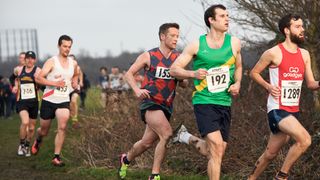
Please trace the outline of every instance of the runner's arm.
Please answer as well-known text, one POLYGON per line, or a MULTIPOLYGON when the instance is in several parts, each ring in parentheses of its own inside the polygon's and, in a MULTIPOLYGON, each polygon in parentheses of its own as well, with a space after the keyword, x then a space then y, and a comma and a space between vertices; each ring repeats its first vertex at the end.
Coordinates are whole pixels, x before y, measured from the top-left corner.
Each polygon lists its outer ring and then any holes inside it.
POLYGON ((311 66, 311 60, 309 52, 306 50, 301 49, 302 55, 305 62, 305 76, 307 87, 312 90, 318 90, 320 88, 319 83, 319 81, 315 81, 311 66))
POLYGON ((146 67, 148 67, 149 69, 150 63, 150 54, 147 52, 145 52, 141 54, 131 66, 125 75, 125 78, 128 83, 131 87, 139 99, 150 98, 149 91, 145 89, 140 89, 137 85, 137 83, 134 77, 134 75, 142 69, 146 67))
MULTIPOLYGON (((34 76, 35 80, 39 74, 40 74, 41 70, 40 66, 39 68, 38 66, 35 72, 34 76)), ((41 85, 37 83, 37 89, 41 89, 41 85)))
POLYGON ((235 44, 234 42, 236 49, 236 54, 235 59, 236 57, 235 64, 235 71, 234 76, 235 80, 235 84, 239 84, 239 85, 241 84, 242 74, 242 69, 243 71, 242 64, 241 47, 241 43, 239 39, 234 38, 235 40, 234 39, 235 44))
POLYGON ((46 75, 47 76, 50 71, 51 73, 52 68, 54 67, 54 63, 53 59, 50 59, 46 61, 42 69, 37 77, 35 77, 36 83, 48 86, 62 87, 66 84, 65 83, 62 79, 58 81, 50 81, 46 79, 46 75))
POLYGON ((241 43, 239 39, 234 37, 232 37, 232 49, 234 49, 233 55, 234 53, 235 57, 235 70, 234 75, 235 83, 233 84, 229 87, 228 92, 230 92, 231 95, 235 96, 239 94, 241 85, 242 73, 243 68, 242 67, 241 47, 241 43))
POLYGON ((280 88, 278 87, 272 86, 271 84, 264 80, 260 73, 265 69, 271 64, 272 64, 274 59, 275 59, 275 54, 274 54, 272 49, 269 49, 263 53, 259 60, 251 71, 250 73, 250 77, 256 82, 267 90, 272 96, 276 97, 280 96, 280 88))
POLYGON ((79 84, 81 88, 84 86, 83 75, 83 73, 79 65, 78 64, 79 76, 79 84))
POLYGON ((181 55, 179 55, 179 56, 171 66, 170 71, 170 75, 175 77, 179 79, 192 78, 202 79, 206 77, 207 71, 203 69, 199 69, 196 71, 190 70, 186 70, 184 69, 191 61, 196 54, 199 48, 199 41, 194 41, 194 42, 188 45, 183 51, 181 55))
POLYGON ((78 87, 79 73, 78 65, 77 61, 73 60, 74 69, 74 73, 72 79, 72 84, 71 84, 73 89, 77 89, 78 87))
POLYGON ((14 80, 14 85, 12 89, 13 94, 14 93, 17 93, 18 89, 19 81, 18 76, 21 74, 22 70, 23 67, 16 67, 15 69, 14 67, 14 72, 13 73, 16 77, 14 80))

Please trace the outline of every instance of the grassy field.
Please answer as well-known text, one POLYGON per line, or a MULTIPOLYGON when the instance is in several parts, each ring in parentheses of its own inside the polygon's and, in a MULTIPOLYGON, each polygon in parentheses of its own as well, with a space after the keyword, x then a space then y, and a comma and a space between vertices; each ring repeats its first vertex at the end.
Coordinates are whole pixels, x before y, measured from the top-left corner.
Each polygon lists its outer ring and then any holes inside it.
MULTIPOLYGON (((0 119, 0 130, 1 134, 0 143, 0 180, 27 179, 45 180, 58 179, 106 179, 110 180, 117 179, 117 175, 116 170, 103 168, 87 168, 82 165, 81 157, 78 157, 72 153, 72 147, 70 147, 69 142, 77 139, 80 133, 70 127, 63 152, 63 158, 66 163, 66 167, 55 167, 51 165, 51 160, 53 153, 54 131, 56 127, 56 121, 53 122, 49 136, 45 138, 39 153, 35 156, 27 157, 23 157, 17 156, 17 147, 19 142, 18 133, 18 129, 20 121, 17 115, 14 115, 11 119, 0 119)), ((130 170, 128 174, 128 180, 146 179, 149 174, 149 170, 130 170)), ((201 180, 207 178, 200 176, 190 176, 184 177, 172 175, 162 175, 162 179, 175 180, 182 180, 186 179, 191 180, 201 180)))
MULTIPOLYGON (((82 158, 73 153, 73 141, 77 141, 81 131, 75 130, 71 128, 71 123, 69 124, 67 136, 62 153, 63 159, 67 166, 63 167, 55 167, 51 165, 51 160, 53 156, 54 144, 54 139, 56 127, 56 120, 53 120, 49 135, 43 141, 40 151, 36 156, 24 157, 17 156, 17 149, 19 142, 19 135, 18 137, 20 121, 18 115, 14 115, 8 119, 0 119, 0 180, 12 180, 16 179, 33 180, 70 179, 105 179, 110 180, 117 179, 117 171, 114 169, 109 169, 101 167, 93 168, 84 166, 82 158)), ((92 113, 96 114, 99 110, 97 90, 93 90, 88 93, 88 103, 86 101, 87 109, 84 113, 88 114, 92 113)), ((161 178, 167 180, 205 180, 207 177, 195 175, 193 176, 184 176, 162 173, 161 178)), ((147 179, 147 178, 151 170, 134 170, 130 169, 128 173, 128 180, 134 180, 147 179)), ((39 121, 36 126, 39 127, 39 121)), ((81 115, 80 117, 80 123, 81 121, 81 115)))

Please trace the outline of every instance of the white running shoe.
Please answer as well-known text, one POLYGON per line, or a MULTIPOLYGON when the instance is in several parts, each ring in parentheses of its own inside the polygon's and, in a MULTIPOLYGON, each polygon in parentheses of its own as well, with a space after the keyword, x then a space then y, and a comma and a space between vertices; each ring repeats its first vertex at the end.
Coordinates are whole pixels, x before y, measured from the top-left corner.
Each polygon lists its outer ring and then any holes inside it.
POLYGON ((24 154, 24 146, 20 144, 18 147, 18 149, 17 153, 19 156, 23 156, 24 154))
POLYGON ((183 142, 181 138, 183 133, 187 133, 188 132, 186 128, 182 123, 180 126, 180 127, 176 132, 173 138, 172 139, 172 143, 176 143, 180 142, 181 143, 183 142))
POLYGON ((25 146, 24 151, 26 157, 30 157, 31 155, 31 151, 30 147, 26 147, 25 146))

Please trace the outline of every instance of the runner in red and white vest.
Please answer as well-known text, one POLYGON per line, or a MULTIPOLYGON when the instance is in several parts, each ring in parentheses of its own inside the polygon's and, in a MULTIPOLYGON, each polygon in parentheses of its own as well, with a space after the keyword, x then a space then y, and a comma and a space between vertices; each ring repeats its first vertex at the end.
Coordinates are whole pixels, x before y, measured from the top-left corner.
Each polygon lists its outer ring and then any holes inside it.
POLYGON ((278 66, 269 66, 270 84, 273 86, 278 86, 281 90, 281 94, 280 98, 276 97, 269 93, 267 108, 268 108, 268 112, 279 109, 294 113, 299 111, 299 104, 302 84, 304 77, 305 66, 303 58, 301 52, 300 48, 297 48, 295 53, 290 52, 285 48, 283 44, 279 44, 278 47, 281 51, 282 56, 282 60, 278 66))
POLYGON ((304 31, 303 22, 300 16, 290 14, 283 17, 279 22, 279 30, 285 37, 285 41, 269 49, 263 53, 260 59, 252 70, 250 75, 255 81, 266 89, 269 93, 267 108, 268 108, 268 116, 269 126, 271 130, 271 134, 266 149, 256 163, 251 175, 249 177, 250 180, 254 180, 258 178, 261 173, 266 169, 268 165, 277 155, 283 146, 287 143, 290 138, 296 142, 290 148, 283 164, 276 175, 275 179, 288 179, 290 170, 293 165, 298 159, 307 149, 311 144, 311 138, 307 130, 303 127, 299 121, 299 109, 301 90, 301 86, 305 78, 308 89, 316 90, 319 89, 319 81, 315 81, 311 67, 311 61, 309 52, 298 46, 304 42, 304 31), (269 66, 270 82, 268 82, 259 74, 269 66))
POLYGON ((69 95, 72 91, 78 87, 78 79, 77 62, 68 56, 70 52, 73 41, 70 37, 66 35, 62 35, 58 41, 59 54, 47 60, 44 65, 39 75, 36 79, 36 82, 40 84, 46 85, 44 92, 40 110, 40 126, 37 130, 37 137, 33 144, 31 151, 32 151, 32 154, 37 154, 39 150, 40 146, 42 142, 42 137, 47 136, 51 123, 52 119, 56 118, 58 126, 57 133, 55 140, 55 145, 54 156, 52 160, 52 164, 56 166, 63 166, 64 164, 60 157, 60 153, 64 142, 67 125, 68 120, 70 116, 69 104, 70 100, 69 95))

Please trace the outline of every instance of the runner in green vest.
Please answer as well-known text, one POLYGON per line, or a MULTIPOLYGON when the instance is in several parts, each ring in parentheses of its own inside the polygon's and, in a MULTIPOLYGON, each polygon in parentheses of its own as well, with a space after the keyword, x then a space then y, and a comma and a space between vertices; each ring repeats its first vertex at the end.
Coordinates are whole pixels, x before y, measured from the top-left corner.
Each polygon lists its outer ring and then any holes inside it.
POLYGON ((195 144, 200 153, 207 156, 209 160, 208 165, 208 175, 211 180, 219 180, 220 176, 221 162, 227 145, 229 134, 229 129, 231 121, 231 112, 230 108, 232 101, 232 97, 239 94, 241 78, 242 78, 241 47, 240 40, 226 33, 229 25, 229 18, 226 9, 222 4, 213 5, 206 10, 204 16, 205 23, 210 30, 208 34, 203 35, 197 40, 188 45, 183 52, 173 64, 170 70, 170 74, 178 78, 193 78, 195 87, 192 99, 195 114, 199 131, 204 141, 186 132, 181 133, 173 140, 188 143, 195 139, 195 144), (187 70, 183 69, 193 60, 193 70, 187 70))

